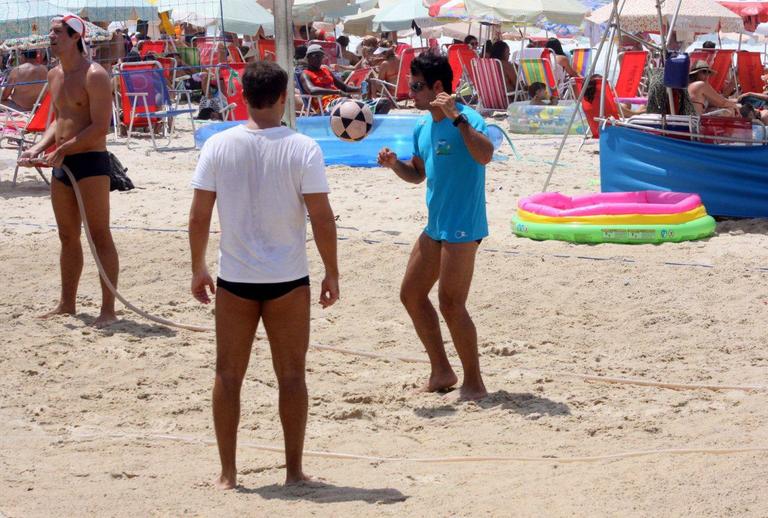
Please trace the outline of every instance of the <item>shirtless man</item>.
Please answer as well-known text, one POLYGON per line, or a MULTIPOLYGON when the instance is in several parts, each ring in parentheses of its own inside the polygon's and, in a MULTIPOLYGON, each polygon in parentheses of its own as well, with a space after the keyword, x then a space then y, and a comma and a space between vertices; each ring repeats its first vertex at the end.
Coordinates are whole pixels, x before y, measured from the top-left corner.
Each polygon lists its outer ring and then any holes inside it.
MULTIPOLYGON (((75 177, 82 195, 90 231, 100 259, 112 284, 116 286, 118 277, 118 258, 109 227, 110 160, 105 146, 111 115, 111 91, 109 77, 104 68, 86 58, 84 44, 85 24, 77 15, 66 14, 52 20, 50 32, 51 50, 59 59, 59 65, 48 72, 48 81, 56 116, 39 142, 21 155, 18 165, 27 166, 40 165, 52 167, 51 198, 61 243, 60 263, 62 287, 59 304, 43 317, 61 314, 75 314, 77 288, 83 265, 83 254, 80 239, 81 219, 75 195, 69 179, 61 166, 66 165, 75 177), (52 145, 56 146, 55 150, 48 150, 52 145)), ((102 281, 102 302, 100 314, 92 325, 102 328, 116 321, 113 295, 102 281)))
POLYGON ((2 105, 17 111, 26 112, 31 111, 44 87, 48 72, 45 66, 34 62, 38 52, 34 50, 25 50, 22 54, 22 64, 12 69, 9 74, 7 82, 10 85, 2 91, 2 105), (39 80, 39 84, 21 84, 14 86, 19 83, 35 82, 39 80))

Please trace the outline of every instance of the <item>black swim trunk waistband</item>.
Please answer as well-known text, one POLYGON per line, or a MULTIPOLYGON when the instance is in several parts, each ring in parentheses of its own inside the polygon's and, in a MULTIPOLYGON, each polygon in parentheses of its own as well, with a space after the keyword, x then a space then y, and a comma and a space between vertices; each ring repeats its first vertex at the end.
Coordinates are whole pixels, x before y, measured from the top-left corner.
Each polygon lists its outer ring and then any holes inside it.
POLYGON ((287 294, 298 287, 310 285, 309 275, 292 281, 274 283, 248 283, 232 282, 217 278, 217 288, 223 288, 236 296, 250 300, 259 301, 273 300, 287 294))
MULTIPOLYGON (((104 151, 95 151, 69 155, 65 157, 63 163, 70 171, 78 182, 85 178, 96 176, 109 176, 110 166, 110 160, 108 152, 104 151)), ((53 168, 52 176, 66 185, 71 187, 71 183, 63 168, 53 168)))

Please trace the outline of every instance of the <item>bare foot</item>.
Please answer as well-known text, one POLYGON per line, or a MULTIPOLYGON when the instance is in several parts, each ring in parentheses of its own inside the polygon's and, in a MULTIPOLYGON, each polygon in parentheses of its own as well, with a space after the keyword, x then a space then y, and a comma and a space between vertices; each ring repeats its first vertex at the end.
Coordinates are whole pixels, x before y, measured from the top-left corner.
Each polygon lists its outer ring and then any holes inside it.
POLYGON ((311 476, 305 475, 302 471, 297 475, 293 475, 291 474, 286 476, 285 486, 293 486, 315 481, 311 476))
POLYGON ((118 318, 114 312, 102 312, 99 316, 91 325, 94 327, 99 329, 104 328, 118 321, 118 318))
POLYGON ((235 489, 237 484, 236 483, 236 474, 228 475, 224 475, 223 473, 212 482, 217 489, 226 490, 235 489))
POLYGON ((488 393, 484 386, 474 387, 467 387, 463 385, 459 390, 446 396, 446 399, 453 402, 470 401, 478 401, 488 396, 488 393))
POLYGON ((54 309, 48 312, 38 316, 38 318, 43 319, 47 319, 59 315, 67 314, 68 315, 73 315, 76 313, 76 309, 74 305, 66 305, 59 303, 54 309))
POLYGON ((429 380, 420 388, 418 392, 438 392, 447 390, 454 386, 458 381, 456 374, 452 371, 446 371, 448 372, 436 373, 431 374, 429 380))

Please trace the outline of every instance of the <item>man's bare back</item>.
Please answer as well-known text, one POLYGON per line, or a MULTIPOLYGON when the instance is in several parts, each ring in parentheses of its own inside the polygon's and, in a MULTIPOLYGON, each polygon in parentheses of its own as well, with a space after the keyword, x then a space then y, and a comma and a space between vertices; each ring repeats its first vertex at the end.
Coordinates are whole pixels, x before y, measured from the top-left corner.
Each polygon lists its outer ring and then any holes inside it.
MULTIPOLYGON (((25 111, 31 110, 46 84, 42 83, 36 84, 21 84, 17 86, 8 86, 13 89, 6 98, 11 101, 18 107, 25 111)), ((13 69, 9 74, 8 81, 9 85, 14 85, 18 83, 22 83, 38 81, 45 81, 48 73, 44 65, 35 64, 27 62, 13 69)))

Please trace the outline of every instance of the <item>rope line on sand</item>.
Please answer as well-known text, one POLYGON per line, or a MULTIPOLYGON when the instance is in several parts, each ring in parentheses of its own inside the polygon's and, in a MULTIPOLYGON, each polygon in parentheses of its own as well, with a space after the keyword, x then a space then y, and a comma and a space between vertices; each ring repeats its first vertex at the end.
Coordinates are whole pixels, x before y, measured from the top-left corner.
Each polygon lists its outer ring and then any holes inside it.
MULTIPOLYGON (((555 464, 586 463, 616 460, 656 455, 689 455, 693 454, 726 455, 749 453, 768 453, 768 447, 737 447, 733 448, 676 448, 639 450, 603 455, 566 457, 544 456, 539 457, 527 456, 499 456, 495 455, 481 456, 412 457, 386 457, 327 451, 304 450, 303 455, 307 457, 314 457, 347 460, 359 460, 382 463, 454 463, 477 462, 530 462, 555 464)), ((128 432, 104 432, 102 433, 76 433, 69 437, 76 440, 103 439, 141 439, 157 441, 171 441, 209 445, 217 445, 214 439, 182 435, 128 432)), ((238 445, 257 450, 284 454, 284 448, 245 441, 238 441, 238 445)))
MULTIPOLYGON (((82 200, 82 196, 76 181, 68 167, 62 166, 70 181, 73 186, 84 229, 91 252, 100 275, 105 284, 115 297, 123 303, 127 308, 146 319, 166 326, 198 332, 208 332, 215 331, 214 327, 178 323, 164 318, 158 317, 142 310, 131 303, 120 294, 107 276, 99 257, 88 226, 85 208, 82 200)), ((732 390, 748 392, 768 391, 768 387, 762 386, 718 385, 656 382, 652 381, 625 378, 575 374, 565 372, 553 372, 554 376, 566 376, 589 382, 635 385, 680 390, 732 390)), ((425 363, 427 360, 398 356, 393 356, 319 345, 311 345, 315 349, 376 359, 395 360, 403 362, 425 363)), ((540 375, 546 374, 542 372, 519 370, 525 372, 540 375)))
MULTIPOLYGON (((676 261, 664 261, 651 263, 636 259, 623 257, 603 257, 583 255, 574 255, 558 253, 540 254, 529 252, 488 248, 482 248, 478 251, 482 253, 501 254, 534 258, 547 257, 559 259, 568 259, 611 262, 627 264, 654 264, 662 266, 683 267, 714 269, 719 268, 713 264, 676 261)), ((152 232, 165 233, 188 233, 188 229, 178 229, 151 227, 121 226, 115 225, 110 227, 111 230, 152 232)), ((6 226, 18 226, 57 229, 57 224, 43 224, 9 221, 3 221, 2 224, 6 226)), ((358 239, 367 244, 386 244, 386 241, 362 237, 358 239)), ((768 266, 750 266, 748 270, 760 272, 768 272, 768 266)), ((412 246, 411 242, 395 241, 388 242, 398 246, 412 246)), ((338 226, 338 228, 355 232, 361 232, 355 227, 348 227, 338 226)), ((354 238, 339 235, 338 241, 347 241, 354 238)), ((217 230, 211 230, 210 233, 215 234, 221 233, 217 230)))

